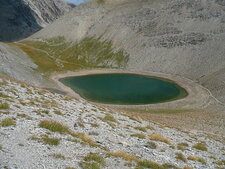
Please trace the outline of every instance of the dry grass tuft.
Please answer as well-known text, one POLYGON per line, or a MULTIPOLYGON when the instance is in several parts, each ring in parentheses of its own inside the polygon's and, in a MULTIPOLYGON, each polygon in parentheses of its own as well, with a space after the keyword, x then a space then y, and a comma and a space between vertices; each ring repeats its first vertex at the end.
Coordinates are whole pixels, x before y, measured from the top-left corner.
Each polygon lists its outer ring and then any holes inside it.
POLYGON ((160 135, 155 133, 154 133, 149 136, 151 140, 163 142, 167 144, 171 144, 171 140, 166 137, 160 135))
POLYGON ((6 118, 2 120, 0 124, 2 127, 15 126, 16 124, 15 119, 13 118, 6 118))
POLYGON ((53 132, 64 133, 70 133, 70 131, 68 127, 60 123, 55 121, 45 120, 43 122, 42 120, 39 124, 39 127, 47 129, 53 132))
POLYGON ((187 158, 188 160, 197 161, 203 164, 206 164, 206 162, 203 158, 192 155, 189 155, 187 158))
POLYGON ((106 114, 104 118, 102 118, 102 121, 108 121, 112 122, 116 122, 118 121, 114 118, 115 117, 109 114, 107 114, 107 116, 106 114))
POLYGON ((182 151, 186 149, 189 145, 186 143, 178 143, 177 145, 177 149, 179 150, 183 150, 182 151))
POLYGON ((136 157, 127 153, 120 151, 116 151, 118 152, 112 152, 108 154, 111 156, 112 156, 124 159, 124 160, 131 161, 139 162, 140 160, 136 157))
POLYGON ((200 142, 198 143, 194 145, 193 144, 193 148, 203 151, 207 151, 207 146, 205 142, 200 142))
POLYGON ((151 130, 155 130, 155 128, 153 126, 149 125, 147 126, 146 127, 146 128, 151 130))
POLYGON ((133 137, 137 137, 141 139, 145 139, 145 135, 140 133, 135 133, 130 135, 133 137))
POLYGON ((66 158, 64 155, 55 153, 53 154, 48 155, 51 156, 57 159, 61 159, 65 160, 66 158))
POLYGON ((143 161, 138 162, 138 166, 139 168, 143 168, 158 169, 167 169, 161 165, 157 163, 152 161, 145 160, 143 161))
POLYGON ((175 156, 176 154, 175 158, 180 160, 184 162, 187 162, 187 160, 185 156, 181 153, 176 153, 175 156))
POLYGON ((97 147, 98 145, 93 139, 87 136, 83 133, 71 133, 72 136, 75 137, 79 138, 83 141, 87 143, 91 146, 93 147, 97 147))
POLYGON ((0 105, 0 109, 9 109, 10 107, 8 103, 1 103, 0 105))
POLYGON ((147 131, 145 127, 136 126, 138 127, 134 127, 134 129, 139 130, 143 132, 146 132, 147 131))

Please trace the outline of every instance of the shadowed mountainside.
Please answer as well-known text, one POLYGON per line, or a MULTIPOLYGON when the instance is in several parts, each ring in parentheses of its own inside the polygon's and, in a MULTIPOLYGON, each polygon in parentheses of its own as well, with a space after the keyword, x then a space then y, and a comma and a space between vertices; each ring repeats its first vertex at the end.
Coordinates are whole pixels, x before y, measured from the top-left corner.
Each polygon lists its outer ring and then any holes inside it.
POLYGON ((0 27, 0 41, 12 41, 19 40, 25 38, 39 30, 56 19, 60 16, 72 9, 75 5, 55 0, 4 0, 0 0, 0 27))

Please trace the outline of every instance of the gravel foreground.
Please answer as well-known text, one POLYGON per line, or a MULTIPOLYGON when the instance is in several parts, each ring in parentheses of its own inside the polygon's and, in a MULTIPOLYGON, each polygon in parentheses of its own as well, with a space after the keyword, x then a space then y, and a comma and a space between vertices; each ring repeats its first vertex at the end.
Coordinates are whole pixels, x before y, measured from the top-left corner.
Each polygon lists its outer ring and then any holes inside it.
POLYGON ((46 169, 63 168, 68 169, 77 168, 92 169, 105 168, 109 169, 130 168, 142 169, 147 168, 167 169, 178 168, 189 169, 193 168, 202 169, 206 169, 225 168, 225 153, 224 144, 196 133, 182 131, 146 121, 127 115, 122 112, 112 112, 111 110, 88 103, 80 98, 79 100, 22 84, 0 78, 0 168, 25 169, 46 169))

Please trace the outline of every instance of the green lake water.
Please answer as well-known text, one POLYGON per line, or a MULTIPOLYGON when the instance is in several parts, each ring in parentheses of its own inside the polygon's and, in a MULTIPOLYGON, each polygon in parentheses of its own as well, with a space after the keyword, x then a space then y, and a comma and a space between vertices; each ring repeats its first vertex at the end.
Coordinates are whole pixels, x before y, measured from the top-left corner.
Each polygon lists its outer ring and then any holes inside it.
POLYGON ((63 78, 59 80, 61 82, 72 89, 82 97, 90 101, 104 103, 108 104, 131 105, 149 104, 165 102, 186 97, 187 93, 184 89, 174 83, 167 80, 154 77, 150 77, 142 75, 134 74, 122 73, 124 74, 118 73, 111 73, 109 74, 99 74, 89 75, 70 77, 63 78))

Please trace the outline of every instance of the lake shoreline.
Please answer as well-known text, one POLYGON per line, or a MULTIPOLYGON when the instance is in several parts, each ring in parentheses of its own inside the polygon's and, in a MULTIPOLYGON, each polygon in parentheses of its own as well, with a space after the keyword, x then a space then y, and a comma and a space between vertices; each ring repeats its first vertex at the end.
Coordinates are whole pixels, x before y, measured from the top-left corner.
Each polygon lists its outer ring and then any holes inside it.
POLYGON ((153 104, 133 105, 123 105, 109 104, 99 103, 88 101, 86 99, 87 102, 91 102, 91 103, 108 107, 121 108, 128 108, 126 107, 133 108, 143 109, 156 108, 179 108, 186 107, 186 109, 188 104, 189 104, 189 108, 196 108, 200 105, 201 107, 208 102, 210 95, 206 89, 194 82, 188 79, 179 76, 175 76, 167 74, 162 73, 150 72, 146 72, 131 70, 108 69, 90 69, 88 70, 70 71, 58 73, 53 74, 50 78, 55 82, 60 90, 64 91, 69 94, 68 95, 81 99, 86 100, 81 97, 81 96, 70 88, 59 81, 60 78, 79 76, 95 74, 119 73, 127 73, 134 74, 163 79, 176 84, 182 88, 185 89, 188 94, 186 97, 176 100, 174 100, 167 102, 153 104), (198 100, 197 104, 192 101, 198 100), (204 103, 200 104, 198 104, 202 102, 204 103))

